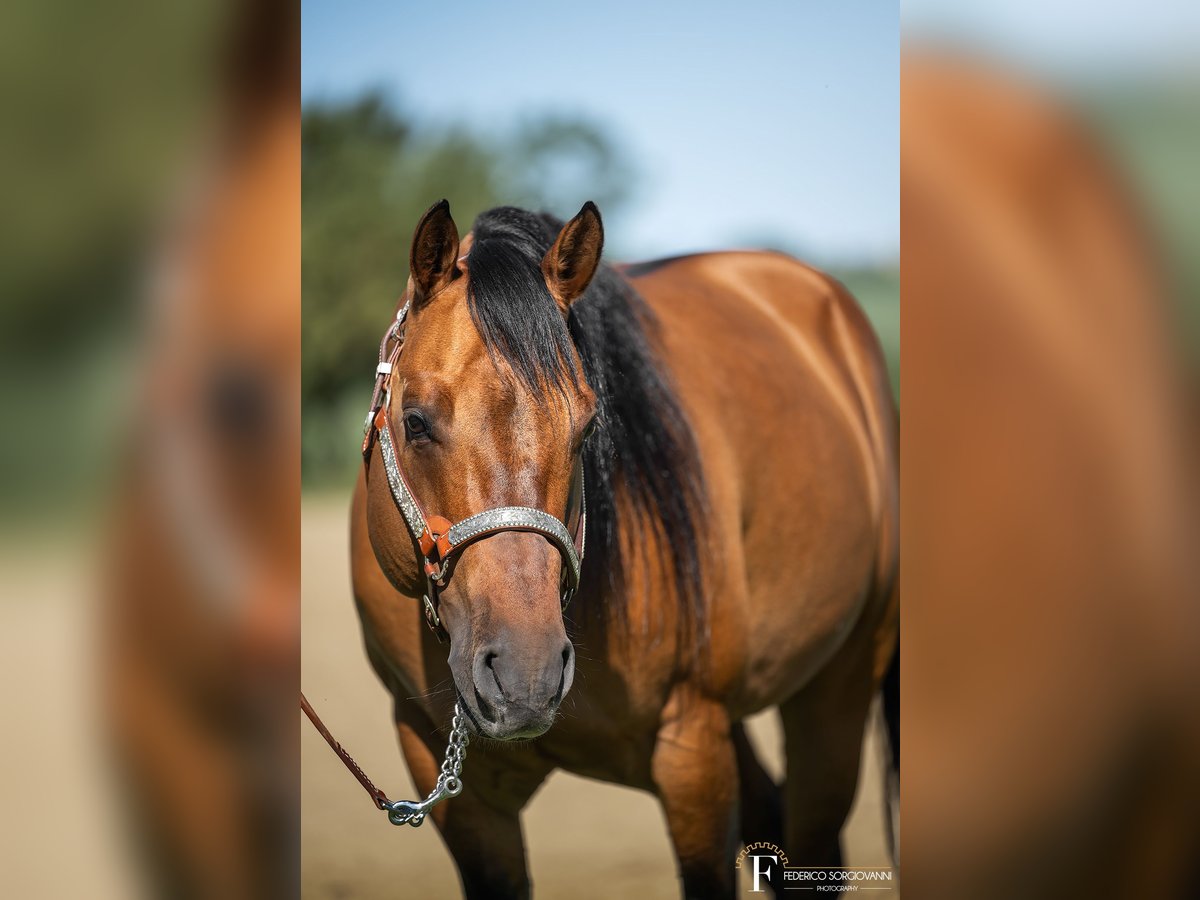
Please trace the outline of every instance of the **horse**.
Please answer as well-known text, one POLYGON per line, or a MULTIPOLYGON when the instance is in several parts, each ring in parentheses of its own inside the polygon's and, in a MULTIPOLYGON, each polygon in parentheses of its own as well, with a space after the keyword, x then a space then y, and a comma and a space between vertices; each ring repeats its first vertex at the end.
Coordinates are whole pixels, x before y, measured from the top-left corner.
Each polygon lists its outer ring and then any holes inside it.
POLYGON ((435 786, 456 702, 473 739, 460 794, 429 813, 453 856, 467 897, 524 897, 531 892, 519 812, 554 769, 653 792, 663 810, 686 896, 732 896, 738 842, 770 841, 806 864, 840 865, 839 834, 855 794, 865 722, 896 652, 898 633, 897 419, 879 343, 853 297, 837 280, 780 253, 711 252, 619 267, 602 260, 604 236, 600 211, 589 202, 566 224, 547 214, 502 207, 483 213, 461 240, 445 199, 428 209, 415 228, 392 353, 384 351, 351 512, 352 586, 369 662, 394 699, 394 723, 411 776, 423 795, 435 786), (778 705, 786 741, 786 782, 780 789, 760 766, 741 721, 778 705), (579 572, 571 561, 571 543, 584 558, 579 572), (528 752, 512 753, 509 742, 527 742, 528 752), (414 507, 426 530, 411 527, 414 507))

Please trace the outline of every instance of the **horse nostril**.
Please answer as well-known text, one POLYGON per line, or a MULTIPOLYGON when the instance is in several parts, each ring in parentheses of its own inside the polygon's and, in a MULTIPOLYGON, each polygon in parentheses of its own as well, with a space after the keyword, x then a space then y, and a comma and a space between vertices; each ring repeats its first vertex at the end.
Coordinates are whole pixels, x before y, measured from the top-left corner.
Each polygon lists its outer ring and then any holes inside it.
POLYGON ((559 684, 554 699, 555 704, 560 703, 572 684, 574 671, 574 653, 573 646, 569 641, 565 646, 561 654, 562 662, 562 667, 559 684))
POLYGON ((502 698, 506 697, 498 674, 495 669, 494 662, 499 655, 493 651, 487 651, 484 655, 483 663, 485 667, 491 674, 497 690, 502 698))

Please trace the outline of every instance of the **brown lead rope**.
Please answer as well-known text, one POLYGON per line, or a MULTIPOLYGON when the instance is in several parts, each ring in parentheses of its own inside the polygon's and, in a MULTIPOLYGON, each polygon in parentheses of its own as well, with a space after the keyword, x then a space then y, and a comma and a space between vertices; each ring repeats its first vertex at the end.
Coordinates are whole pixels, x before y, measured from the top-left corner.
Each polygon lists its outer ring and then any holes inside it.
POLYGON ((301 708, 314 726, 344 764, 369 794, 377 807, 387 812, 389 820, 396 825, 408 824, 416 827, 422 824, 428 811, 444 800, 458 795, 462 791, 461 771, 468 742, 466 719, 459 704, 455 704, 450 733, 440 772, 434 787, 423 801, 391 801, 382 790, 378 789, 357 763, 333 736, 301 691, 301 708))
POLYGON ((390 808, 392 802, 382 790, 378 789, 352 757, 333 736, 301 691, 301 708, 317 730, 347 768, 355 777, 368 793, 379 809, 384 810, 390 808))

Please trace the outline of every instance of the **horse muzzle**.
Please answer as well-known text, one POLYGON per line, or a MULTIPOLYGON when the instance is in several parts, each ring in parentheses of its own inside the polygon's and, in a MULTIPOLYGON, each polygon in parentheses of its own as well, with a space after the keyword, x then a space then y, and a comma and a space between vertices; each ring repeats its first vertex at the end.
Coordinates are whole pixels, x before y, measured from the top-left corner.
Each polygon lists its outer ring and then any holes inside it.
POLYGON ((472 659, 470 691, 461 691, 469 709, 471 722, 484 736, 497 740, 515 741, 532 739, 546 732, 552 725, 560 703, 570 688, 574 676, 575 656, 573 646, 563 636, 561 644, 547 650, 532 652, 509 640, 497 640, 479 648, 472 659))

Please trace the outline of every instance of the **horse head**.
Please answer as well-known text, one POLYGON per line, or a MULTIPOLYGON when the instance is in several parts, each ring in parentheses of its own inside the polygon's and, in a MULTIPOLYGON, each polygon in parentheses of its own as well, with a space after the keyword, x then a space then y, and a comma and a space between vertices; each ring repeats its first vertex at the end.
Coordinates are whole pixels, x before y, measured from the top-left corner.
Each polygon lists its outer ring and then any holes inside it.
POLYGON ((387 401, 381 408, 390 463, 429 516, 425 540, 402 516, 383 466, 369 466, 368 513, 372 545, 385 573, 401 592, 416 597, 433 592, 437 623, 450 639, 449 662, 458 696, 474 729, 493 739, 524 740, 546 732, 573 680, 575 655, 562 618, 571 542, 511 525, 522 509, 543 513, 547 524, 582 530, 582 450, 597 408, 566 322, 572 304, 585 292, 599 264, 604 232, 598 211, 590 202, 549 241, 549 219, 513 210, 512 222, 497 221, 487 233, 468 235, 465 256, 447 203, 443 200, 421 217, 412 243, 403 346, 387 375, 387 401), (509 523, 472 538, 470 528, 459 532, 451 561, 445 545, 447 526, 493 510, 509 523))

